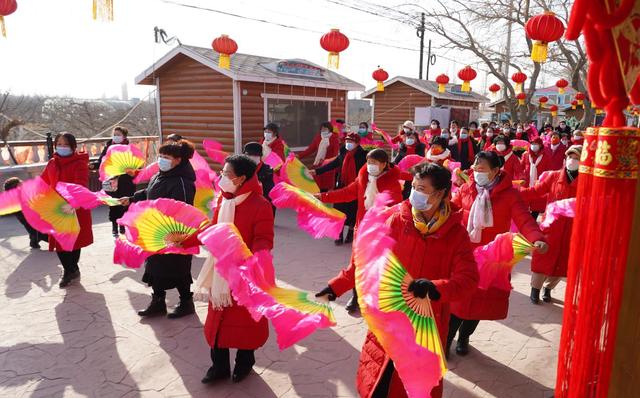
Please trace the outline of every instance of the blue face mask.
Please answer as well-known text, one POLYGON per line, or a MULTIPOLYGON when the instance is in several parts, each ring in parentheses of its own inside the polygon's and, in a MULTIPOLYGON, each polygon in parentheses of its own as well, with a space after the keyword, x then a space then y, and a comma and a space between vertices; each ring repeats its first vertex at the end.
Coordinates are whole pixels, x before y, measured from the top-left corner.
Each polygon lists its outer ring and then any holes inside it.
POLYGON ((157 162, 160 170, 164 172, 169 171, 172 167, 172 162, 170 159, 164 158, 158 158, 157 162))
POLYGON ((347 142, 345 145, 346 150, 350 151, 354 149, 355 149, 356 145, 355 143, 351 142, 347 142))
POLYGON ((441 133, 441 137, 447 139, 449 138, 449 134, 447 133, 441 133))
POLYGON ((56 147, 56 152, 59 156, 64 157, 65 157, 69 156, 73 154, 73 150, 69 147, 56 147))
POLYGON ((466 139, 468 138, 468 134, 466 133, 461 133, 460 136, 461 139, 466 139))
POLYGON ((368 133, 367 129, 363 128, 361 128, 358 130, 358 134, 362 137, 365 137, 368 133))
POLYGON ((428 203, 429 195, 418 191, 412 188, 409 198, 410 203, 415 210, 424 211, 429 210, 433 205, 428 203))

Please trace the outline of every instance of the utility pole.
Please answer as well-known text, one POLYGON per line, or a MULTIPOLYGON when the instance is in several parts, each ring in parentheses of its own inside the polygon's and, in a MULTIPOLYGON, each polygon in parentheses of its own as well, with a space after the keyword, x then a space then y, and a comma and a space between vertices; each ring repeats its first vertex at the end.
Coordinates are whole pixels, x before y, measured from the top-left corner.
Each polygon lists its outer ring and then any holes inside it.
POLYGON ((420 39, 420 48, 419 75, 419 79, 422 79, 423 67, 424 38, 425 28, 425 12, 421 13, 421 24, 419 28, 417 30, 417 35, 420 39))
POLYGON ((427 61, 426 66, 426 73, 425 80, 429 80, 429 73, 430 67, 431 65, 435 65, 436 61, 436 55, 431 53, 431 40, 429 40, 428 43, 427 61))
MULTIPOLYGON (((506 42, 505 59, 504 72, 507 79, 509 78, 509 71, 511 52, 512 30, 512 24, 511 20, 513 7, 513 0, 509 1, 509 10, 508 12, 509 18, 507 26, 507 33, 506 42)), ((508 92, 505 85, 505 100, 507 97, 508 92)))

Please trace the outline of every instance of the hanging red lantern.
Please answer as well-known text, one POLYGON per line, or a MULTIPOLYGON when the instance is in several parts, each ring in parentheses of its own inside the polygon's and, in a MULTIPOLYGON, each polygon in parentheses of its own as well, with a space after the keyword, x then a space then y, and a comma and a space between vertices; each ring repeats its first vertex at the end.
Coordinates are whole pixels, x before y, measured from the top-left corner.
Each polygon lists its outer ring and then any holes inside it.
POLYGON ((515 90, 517 93, 523 91, 523 85, 526 80, 527 80, 527 75, 524 73, 519 71, 515 73, 514 73, 511 78, 516 84, 515 90))
POLYGON ((320 42, 321 46, 324 50, 329 52, 328 66, 330 68, 339 69, 339 53, 345 50, 349 47, 349 40, 347 36, 346 36, 337 29, 331 29, 331 31, 325 34, 320 38, 320 42))
POLYGON ((559 94, 564 94, 566 87, 570 86, 569 85, 569 83, 567 80, 563 79, 559 79, 556 83, 556 86, 558 89, 559 94))
POLYGON ((93 8, 92 6, 93 18, 95 20, 110 21, 114 21, 114 9, 113 0, 93 0, 93 8))
POLYGON ((525 105, 525 102, 527 97, 526 93, 522 92, 518 94, 517 93, 516 97, 518 101, 518 105, 521 106, 525 105))
POLYGON ((571 106, 574 111, 576 109, 578 105, 578 101, 577 100, 574 100, 571 102, 571 106))
POLYGON ((497 93, 501 90, 501 86, 495 83, 491 85, 490 85, 488 89, 491 93, 492 98, 496 98, 497 97, 497 93))
POLYGON ((545 96, 541 96, 538 100, 540 105, 540 108, 544 108, 544 107, 549 100, 549 98, 545 96))
POLYGON ((543 63, 547 60, 548 47, 548 43, 557 41, 562 38, 565 28, 561 20, 552 12, 547 11, 542 14, 534 16, 526 22, 525 29, 527 36, 534 41, 533 47, 531 53, 531 58, 534 62, 543 63))
POLYGON ((225 69, 230 69, 230 56, 237 52, 238 46, 236 42, 227 35, 224 34, 219 37, 213 40, 212 47, 219 55, 218 67, 225 69))
POLYGON ((450 78, 445 74, 441 74, 436 77, 436 83, 438 83, 438 92, 443 94, 446 90, 446 84, 448 84, 450 80, 450 78))
POLYGON ((380 92, 384 91, 384 81, 385 81, 389 78, 389 74, 383 69, 379 66, 378 65, 378 69, 374 71, 372 75, 373 79, 377 81, 377 91, 380 92))
POLYGON ((551 105, 549 108, 553 117, 557 116, 558 110, 558 106, 556 105, 551 105))
POLYGON ((458 72, 458 76, 463 82, 461 89, 461 91, 466 92, 470 92, 471 90, 470 82, 477 77, 477 72, 470 66, 466 66, 458 72))
POLYGON ((5 26, 4 17, 13 14, 17 9, 17 0, 0 0, 0 31, 3 37, 6 37, 6 30, 5 26))
POLYGON ((577 94, 576 92, 575 98, 577 102, 577 105, 583 106, 584 105, 584 101, 586 97, 584 93, 580 92, 578 92, 577 94))

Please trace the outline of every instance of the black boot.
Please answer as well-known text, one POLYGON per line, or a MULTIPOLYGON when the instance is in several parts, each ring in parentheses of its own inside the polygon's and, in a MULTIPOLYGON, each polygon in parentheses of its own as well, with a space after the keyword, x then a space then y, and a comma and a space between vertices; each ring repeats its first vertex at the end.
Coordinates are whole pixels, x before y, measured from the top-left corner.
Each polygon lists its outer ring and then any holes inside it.
POLYGON ((459 335, 456 348, 456 354, 462 356, 466 356, 469 352, 469 337, 460 337, 459 335))
POLYGON ((353 290, 353 295, 346 305, 345 309, 351 314, 359 311, 360 308, 359 308, 357 292, 354 288, 353 290))
POLYGON ((118 224, 117 223, 112 221, 112 235, 114 238, 118 238, 119 236, 118 228, 118 224))
POLYGON ((125 227, 122 225, 120 225, 119 228, 119 233, 122 235, 126 234, 125 233, 125 227))
POLYGON ((538 304, 540 299, 540 289, 534 288, 532 286, 531 290, 530 297, 531 302, 534 304, 538 304))
POLYGON ((145 317, 157 315, 162 315, 166 314, 167 310, 166 308, 165 297, 161 297, 156 294, 152 294, 152 299, 148 306, 145 310, 138 311, 138 316, 145 317))
POLYGON ((30 247, 33 249, 40 249, 38 235, 37 233, 35 234, 31 234, 30 237, 30 247))
POLYGON ((551 293, 551 289, 547 288, 544 288, 544 291, 542 300, 547 303, 551 302, 552 300, 551 293))
POLYGON ((76 271, 70 272, 65 271, 61 280, 59 283, 59 288, 64 288, 68 286, 75 280, 79 280, 80 278, 80 272, 81 271, 77 270, 76 271))
POLYGON ((453 339, 453 337, 448 337, 447 340, 445 348, 445 359, 447 359, 448 360, 450 356, 450 352, 453 339))
POLYGON ((253 350, 238 350, 236 357, 234 371, 233 369, 232 380, 234 383, 238 383, 247 377, 250 373, 255 363, 255 358, 253 350))
POLYGON ((209 384, 214 382, 218 380, 227 379, 230 377, 230 373, 229 369, 224 370, 222 371, 218 370, 215 366, 211 366, 208 370, 206 374, 200 381, 204 384, 209 384))
POLYGON ((344 239, 344 243, 347 244, 349 244, 353 242, 354 233, 354 229, 353 228, 349 228, 348 231, 346 238, 344 239))
POLYGON ((189 315, 195 313, 195 307, 193 299, 193 293, 189 293, 189 295, 185 297, 180 296, 180 302, 171 313, 169 313, 167 317, 171 319, 175 319, 189 315))
POLYGON ((343 245, 343 232, 341 232, 338 238, 338 239, 335 240, 334 243, 336 246, 340 246, 343 245))
POLYGON ((214 382, 218 380, 227 379, 229 378, 231 374, 230 370, 229 355, 229 349, 219 348, 212 348, 210 352, 212 362, 212 366, 208 370, 206 374, 201 381, 204 384, 209 384, 214 382))

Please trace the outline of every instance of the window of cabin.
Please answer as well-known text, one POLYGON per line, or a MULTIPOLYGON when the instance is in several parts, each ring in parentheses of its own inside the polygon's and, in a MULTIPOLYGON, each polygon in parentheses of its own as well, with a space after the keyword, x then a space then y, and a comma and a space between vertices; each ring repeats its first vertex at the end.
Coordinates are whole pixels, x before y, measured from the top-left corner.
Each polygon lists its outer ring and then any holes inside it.
POLYGON ((278 124, 280 128, 280 137, 285 140, 288 146, 292 148, 303 148, 309 145, 314 137, 319 131, 321 122, 330 121, 330 104, 329 99, 311 100, 276 98, 267 97, 265 100, 265 111, 266 121, 278 124))

